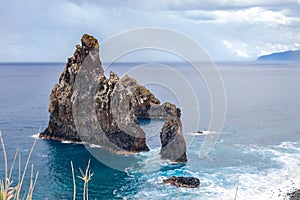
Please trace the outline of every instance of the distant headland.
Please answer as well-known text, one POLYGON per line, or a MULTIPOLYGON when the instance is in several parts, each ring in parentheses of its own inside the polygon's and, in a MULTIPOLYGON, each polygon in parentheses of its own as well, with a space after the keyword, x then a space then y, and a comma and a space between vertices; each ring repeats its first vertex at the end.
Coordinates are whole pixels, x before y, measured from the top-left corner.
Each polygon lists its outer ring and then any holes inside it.
POLYGON ((258 57, 257 61, 300 61, 300 50, 294 50, 296 51, 289 50, 291 51, 278 52, 267 55, 265 55, 258 57))

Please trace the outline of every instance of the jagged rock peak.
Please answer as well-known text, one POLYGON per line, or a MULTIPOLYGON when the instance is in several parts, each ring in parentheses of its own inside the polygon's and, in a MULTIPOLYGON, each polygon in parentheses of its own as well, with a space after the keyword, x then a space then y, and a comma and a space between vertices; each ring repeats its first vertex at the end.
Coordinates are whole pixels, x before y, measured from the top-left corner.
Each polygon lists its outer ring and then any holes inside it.
POLYGON ((81 39, 82 46, 88 48, 88 49, 92 49, 99 48, 98 40, 93 37, 93 36, 86 34, 84 34, 81 39))
POLYGON ((149 149, 146 144, 145 134, 138 121, 138 118, 158 118, 166 120, 160 135, 162 145, 161 152, 161 158, 176 162, 186 162, 186 144, 182 132, 182 126, 180 118, 180 109, 173 104, 167 102, 163 104, 146 88, 142 86, 134 79, 126 75, 120 78, 116 73, 110 71, 108 79, 105 76, 99 56, 99 45, 97 39, 87 34, 83 34, 81 41, 81 45, 77 45, 73 56, 69 58, 67 63, 59 79, 59 83, 54 86, 51 92, 49 101, 49 111, 50 117, 48 127, 40 134, 40 138, 59 140, 81 141, 96 144, 106 149, 113 151, 126 151, 133 152, 148 151, 149 149))

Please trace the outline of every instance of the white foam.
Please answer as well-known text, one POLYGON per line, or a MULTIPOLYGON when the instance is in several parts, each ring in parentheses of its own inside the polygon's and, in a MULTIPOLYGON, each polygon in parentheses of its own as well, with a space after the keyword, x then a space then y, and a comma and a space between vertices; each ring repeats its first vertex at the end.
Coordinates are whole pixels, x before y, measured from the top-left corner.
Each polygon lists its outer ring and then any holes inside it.
POLYGON ((134 175, 130 173, 133 169, 132 167, 127 167, 129 168, 125 168, 124 171, 127 175, 128 176, 134 178, 135 176, 134 175))
POLYGON ((147 172, 159 170, 167 161, 161 160, 159 152, 160 152, 159 148, 155 149, 153 149, 148 152, 142 152, 138 154, 144 158, 140 160, 139 163, 140 169, 139 167, 138 171, 144 173, 142 172, 147 172))
POLYGON ((200 131, 189 133, 187 133, 187 135, 200 136, 213 134, 217 133, 215 131, 211 131, 207 130, 208 131, 201 130, 200 131))
POLYGON ((35 134, 29 137, 31 137, 35 139, 41 139, 39 137, 39 133, 38 133, 36 134, 35 134))
POLYGON ((93 144, 90 144, 89 147, 94 148, 103 148, 99 145, 93 144))
POLYGON ((262 155, 266 153, 271 154, 272 158, 271 159, 275 161, 283 167, 279 168, 272 168, 268 170, 264 171, 259 171, 247 172, 240 174, 240 188, 238 192, 238 199, 279 199, 277 200, 285 199, 287 193, 294 190, 294 188, 300 188, 300 179, 299 181, 300 174, 300 148, 295 146, 296 143, 284 142, 277 146, 271 146, 267 148, 251 148, 250 151, 255 152, 262 155), (299 153, 288 153, 280 151, 277 147, 284 148, 289 148, 297 150, 299 153))
POLYGON ((62 139, 61 143, 66 144, 71 144, 72 142, 71 141, 63 140, 62 139))
POLYGON ((164 179, 168 178, 164 176, 159 176, 158 178, 154 177, 156 178, 151 178, 146 181, 153 184, 162 184, 164 179))
POLYGON ((62 143, 67 144, 73 144, 78 145, 76 144, 83 145, 88 145, 88 143, 84 142, 76 142, 68 140, 61 140, 62 143))
MULTIPOLYGON (((260 168, 254 163, 248 166, 215 168, 216 171, 212 173, 195 171, 188 166, 177 170, 179 172, 183 172, 188 175, 194 176, 200 179, 200 189, 180 188, 180 199, 199 199, 216 200, 214 199, 230 200, 234 199, 236 191, 236 186, 239 180, 237 195, 237 200, 266 200, 270 199, 281 200, 287 199, 286 194, 294 190, 294 188, 300 188, 300 148, 299 144, 291 142, 284 142, 276 146, 260 147, 253 145, 247 145, 244 147, 245 151, 244 153, 257 154, 257 156, 266 156, 278 164, 275 169, 270 164, 270 168, 260 168), (282 151, 285 149, 293 149, 293 151, 282 151)), ((138 193, 134 195, 134 199, 144 198, 151 199, 164 199, 168 196, 168 199, 176 199, 178 195, 178 188, 162 184, 162 179, 167 178, 158 173, 152 173, 144 187, 140 189, 138 193)), ((165 173, 166 177, 177 172, 176 169, 165 173)), ((240 149, 244 149, 241 145, 240 149)))
POLYGON ((49 156, 45 154, 41 154, 39 153, 37 154, 39 157, 46 158, 49 156))

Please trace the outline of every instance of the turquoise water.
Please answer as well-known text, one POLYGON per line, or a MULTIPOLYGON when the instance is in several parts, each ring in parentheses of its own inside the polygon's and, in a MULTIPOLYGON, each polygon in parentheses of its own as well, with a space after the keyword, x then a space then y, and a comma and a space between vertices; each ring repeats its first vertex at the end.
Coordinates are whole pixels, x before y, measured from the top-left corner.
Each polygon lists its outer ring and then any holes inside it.
MULTIPOLYGON (((78 168, 84 169, 90 159, 93 176, 89 186, 90 199, 178 199, 178 188, 162 184, 162 179, 174 175, 196 176, 201 180, 201 187, 197 189, 180 189, 180 199, 234 199, 236 187, 239 178, 238 199, 283 199, 283 194, 294 187, 300 188, 300 122, 300 70, 299 63, 255 63, 250 62, 230 63, 216 63, 223 78, 227 99, 227 112, 225 125, 220 138, 209 155, 204 159, 199 159, 198 154, 200 147, 205 136, 195 136, 188 149, 188 161, 187 165, 171 166, 159 160, 159 131, 163 122, 159 120, 141 121, 143 127, 148 136, 147 142, 152 151, 133 156, 141 163, 123 171, 119 171, 106 166, 93 157, 82 144, 72 144, 53 141, 38 140, 32 156, 31 162, 39 173, 39 177, 33 199, 72 199, 73 189, 70 161, 74 163, 76 175, 80 175, 78 168)), ((46 128, 48 121, 48 100, 51 89, 56 82, 65 64, 0 64, 0 128, 4 137, 10 164, 16 150, 21 150, 23 165, 33 141, 33 136, 38 130, 46 128)), ((201 118, 200 129, 207 129, 210 117, 210 104, 209 95, 204 83, 197 86, 199 92, 195 95, 200 97, 201 118)), ((179 102, 170 91, 156 85, 149 85, 152 91, 163 101, 179 102)), ((188 77, 192 85, 197 78, 190 65, 184 63, 178 64, 167 64, 188 77)), ((109 69, 121 74, 125 73, 137 64, 132 63, 115 64, 109 69)), ((82 195, 81 182, 77 177, 78 198, 82 195)), ((193 120, 193 115, 183 115, 186 121, 193 120)), ((4 176, 3 167, 0 167, 0 180, 4 176)), ((3 165, 3 157, 1 153, 0 158, 0 165, 3 165)), ((25 181, 25 189, 29 183, 25 181)), ((183 134, 190 135, 189 131, 183 134)))

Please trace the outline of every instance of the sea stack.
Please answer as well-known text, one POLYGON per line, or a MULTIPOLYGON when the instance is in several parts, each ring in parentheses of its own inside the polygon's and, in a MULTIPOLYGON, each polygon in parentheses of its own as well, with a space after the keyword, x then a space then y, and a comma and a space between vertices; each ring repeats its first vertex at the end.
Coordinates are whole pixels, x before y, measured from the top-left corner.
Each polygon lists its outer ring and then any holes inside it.
POLYGON ((51 92, 49 101, 49 110, 50 117, 48 126, 39 136, 40 138, 56 140, 66 140, 76 142, 84 142, 99 145, 103 148, 113 151, 138 152, 150 150, 146 144, 145 134, 143 130, 139 125, 138 118, 160 118, 166 120, 162 128, 160 137, 162 145, 161 152, 162 159, 166 159, 174 162, 186 162, 186 144, 182 132, 182 126, 180 118, 180 109, 168 102, 161 104, 159 100, 147 89, 143 86, 139 85, 136 80, 126 75, 120 78, 116 73, 110 72, 108 77, 105 76, 99 56, 99 43, 94 37, 87 34, 84 34, 81 40, 81 45, 77 45, 73 56, 68 61, 59 79, 59 83, 54 86, 51 92))

